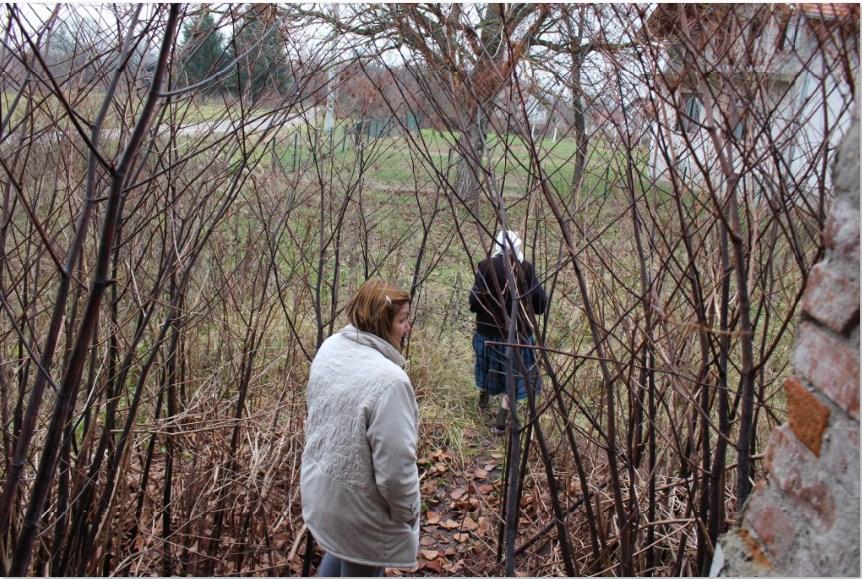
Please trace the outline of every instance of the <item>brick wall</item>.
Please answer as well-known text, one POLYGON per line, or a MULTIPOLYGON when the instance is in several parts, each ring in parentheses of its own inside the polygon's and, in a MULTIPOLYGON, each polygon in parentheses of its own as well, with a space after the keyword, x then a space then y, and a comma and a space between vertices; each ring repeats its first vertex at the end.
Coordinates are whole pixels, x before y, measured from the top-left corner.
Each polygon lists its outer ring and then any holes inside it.
POLYGON ((736 525, 722 537, 714 559, 711 575, 860 576, 859 348, 860 262, 860 147, 858 106, 851 129, 841 145, 833 172, 836 195, 824 232, 825 258, 813 267, 805 290, 801 320, 797 326, 792 361, 798 376, 786 379, 788 422, 773 430, 766 449, 767 480, 759 483, 746 503, 736 525))

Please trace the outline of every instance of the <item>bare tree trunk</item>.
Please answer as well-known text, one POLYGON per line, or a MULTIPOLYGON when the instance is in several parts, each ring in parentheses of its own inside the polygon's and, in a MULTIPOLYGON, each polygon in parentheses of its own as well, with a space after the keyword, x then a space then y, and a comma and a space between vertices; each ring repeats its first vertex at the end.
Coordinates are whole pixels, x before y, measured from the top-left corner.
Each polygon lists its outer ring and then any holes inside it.
POLYGON ((469 208, 474 216, 479 217, 481 206, 481 185, 484 169, 484 156, 488 122, 487 115, 481 106, 477 106, 459 140, 458 147, 459 160, 456 171, 455 192, 459 200, 469 208))

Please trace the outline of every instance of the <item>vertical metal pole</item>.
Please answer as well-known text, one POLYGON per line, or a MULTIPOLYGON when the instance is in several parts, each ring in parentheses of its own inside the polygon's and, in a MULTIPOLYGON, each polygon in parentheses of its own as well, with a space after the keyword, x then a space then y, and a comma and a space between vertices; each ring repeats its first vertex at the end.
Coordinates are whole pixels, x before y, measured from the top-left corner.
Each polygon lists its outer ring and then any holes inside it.
MULTIPOLYGON (((334 127, 335 87, 334 88, 335 78, 334 61, 337 54, 337 42, 338 36, 337 31, 333 30, 333 34, 330 45, 330 53, 329 66, 327 72, 327 81, 328 89, 326 109, 326 113, 324 121, 324 131, 331 134, 334 127)), ((334 3, 330 5, 333 19, 337 20, 339 16, 339 4, 334 3)))

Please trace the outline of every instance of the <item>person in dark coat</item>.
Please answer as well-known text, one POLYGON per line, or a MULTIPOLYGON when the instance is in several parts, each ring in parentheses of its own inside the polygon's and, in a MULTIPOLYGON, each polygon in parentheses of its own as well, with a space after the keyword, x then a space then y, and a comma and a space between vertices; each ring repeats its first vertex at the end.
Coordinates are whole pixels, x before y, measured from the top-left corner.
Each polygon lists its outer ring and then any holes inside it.
MULTIPOLYGON (((511 312, 513 294, 518 297, 515 345, 535 346, 535 315, 544 314, 547 301, 545 291, 537 279, 533 264, 524 259, 522 241, 515 231, 500 231, 495 238, 494 248, 490 256, 479 263, 475 276, 475 281, 469 296, 470 310, 476 314, 476 327, 473 338, 473 347, 475 354, 475 379, 479 394, 479 410, 482 414, 488 409, 490 398, 505 393, 507 364, 505 344, 509 334, 505 321, 511 312), (506 272, 506 263, 508 259, 518 291, 512 293, 506 272)), ((541 386, 534 348, 515 347, 514 351, 519 355, 523 366, 516 359, 514 366, 518 400, 526 399, 528 386, 538 392, 541 386)), ((505 432, 508 402, 504 395, 496 417, 494 429, 497 433, 505 432)))

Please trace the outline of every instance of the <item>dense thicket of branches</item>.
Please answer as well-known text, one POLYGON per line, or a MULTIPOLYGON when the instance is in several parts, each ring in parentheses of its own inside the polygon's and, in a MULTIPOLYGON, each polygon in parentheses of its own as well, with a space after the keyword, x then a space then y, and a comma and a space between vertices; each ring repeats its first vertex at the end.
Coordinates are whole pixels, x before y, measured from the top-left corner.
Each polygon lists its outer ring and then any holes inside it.
POLYGON ((799 5, 418 5, 326 7, 155 6, 57 7, 50 13, 5 6, 0 54, 0 423, 1 428, 0 565, 5 574, 298 574, 305 540, 297 488, 307 368, 317 346, 343 323, 343 308, 352 291, 368 276, 385 276, 411 289, 416 327, 408 351, 422 409, 435 405, 439 384, 458 381, 462 397, 472 396, 466 297, 474 268, 500 227, 518 229, 551 297, 548 314, 537 322, 544 389, 512 417, 499 503, 499 539, 486 574, 706 574, 715 542, 763 472, 759 459, 768 432, 783 416, 782 379, 790 373, 787 351, 806 276, 821 252, 820 234, 830 200, 832 153, 849 120, 858 69, 858 7, 799 5), (455 352, 464 359, 454 379, 439 370, 455 352), (328 101, 336 129, 323 124, 328 101))

